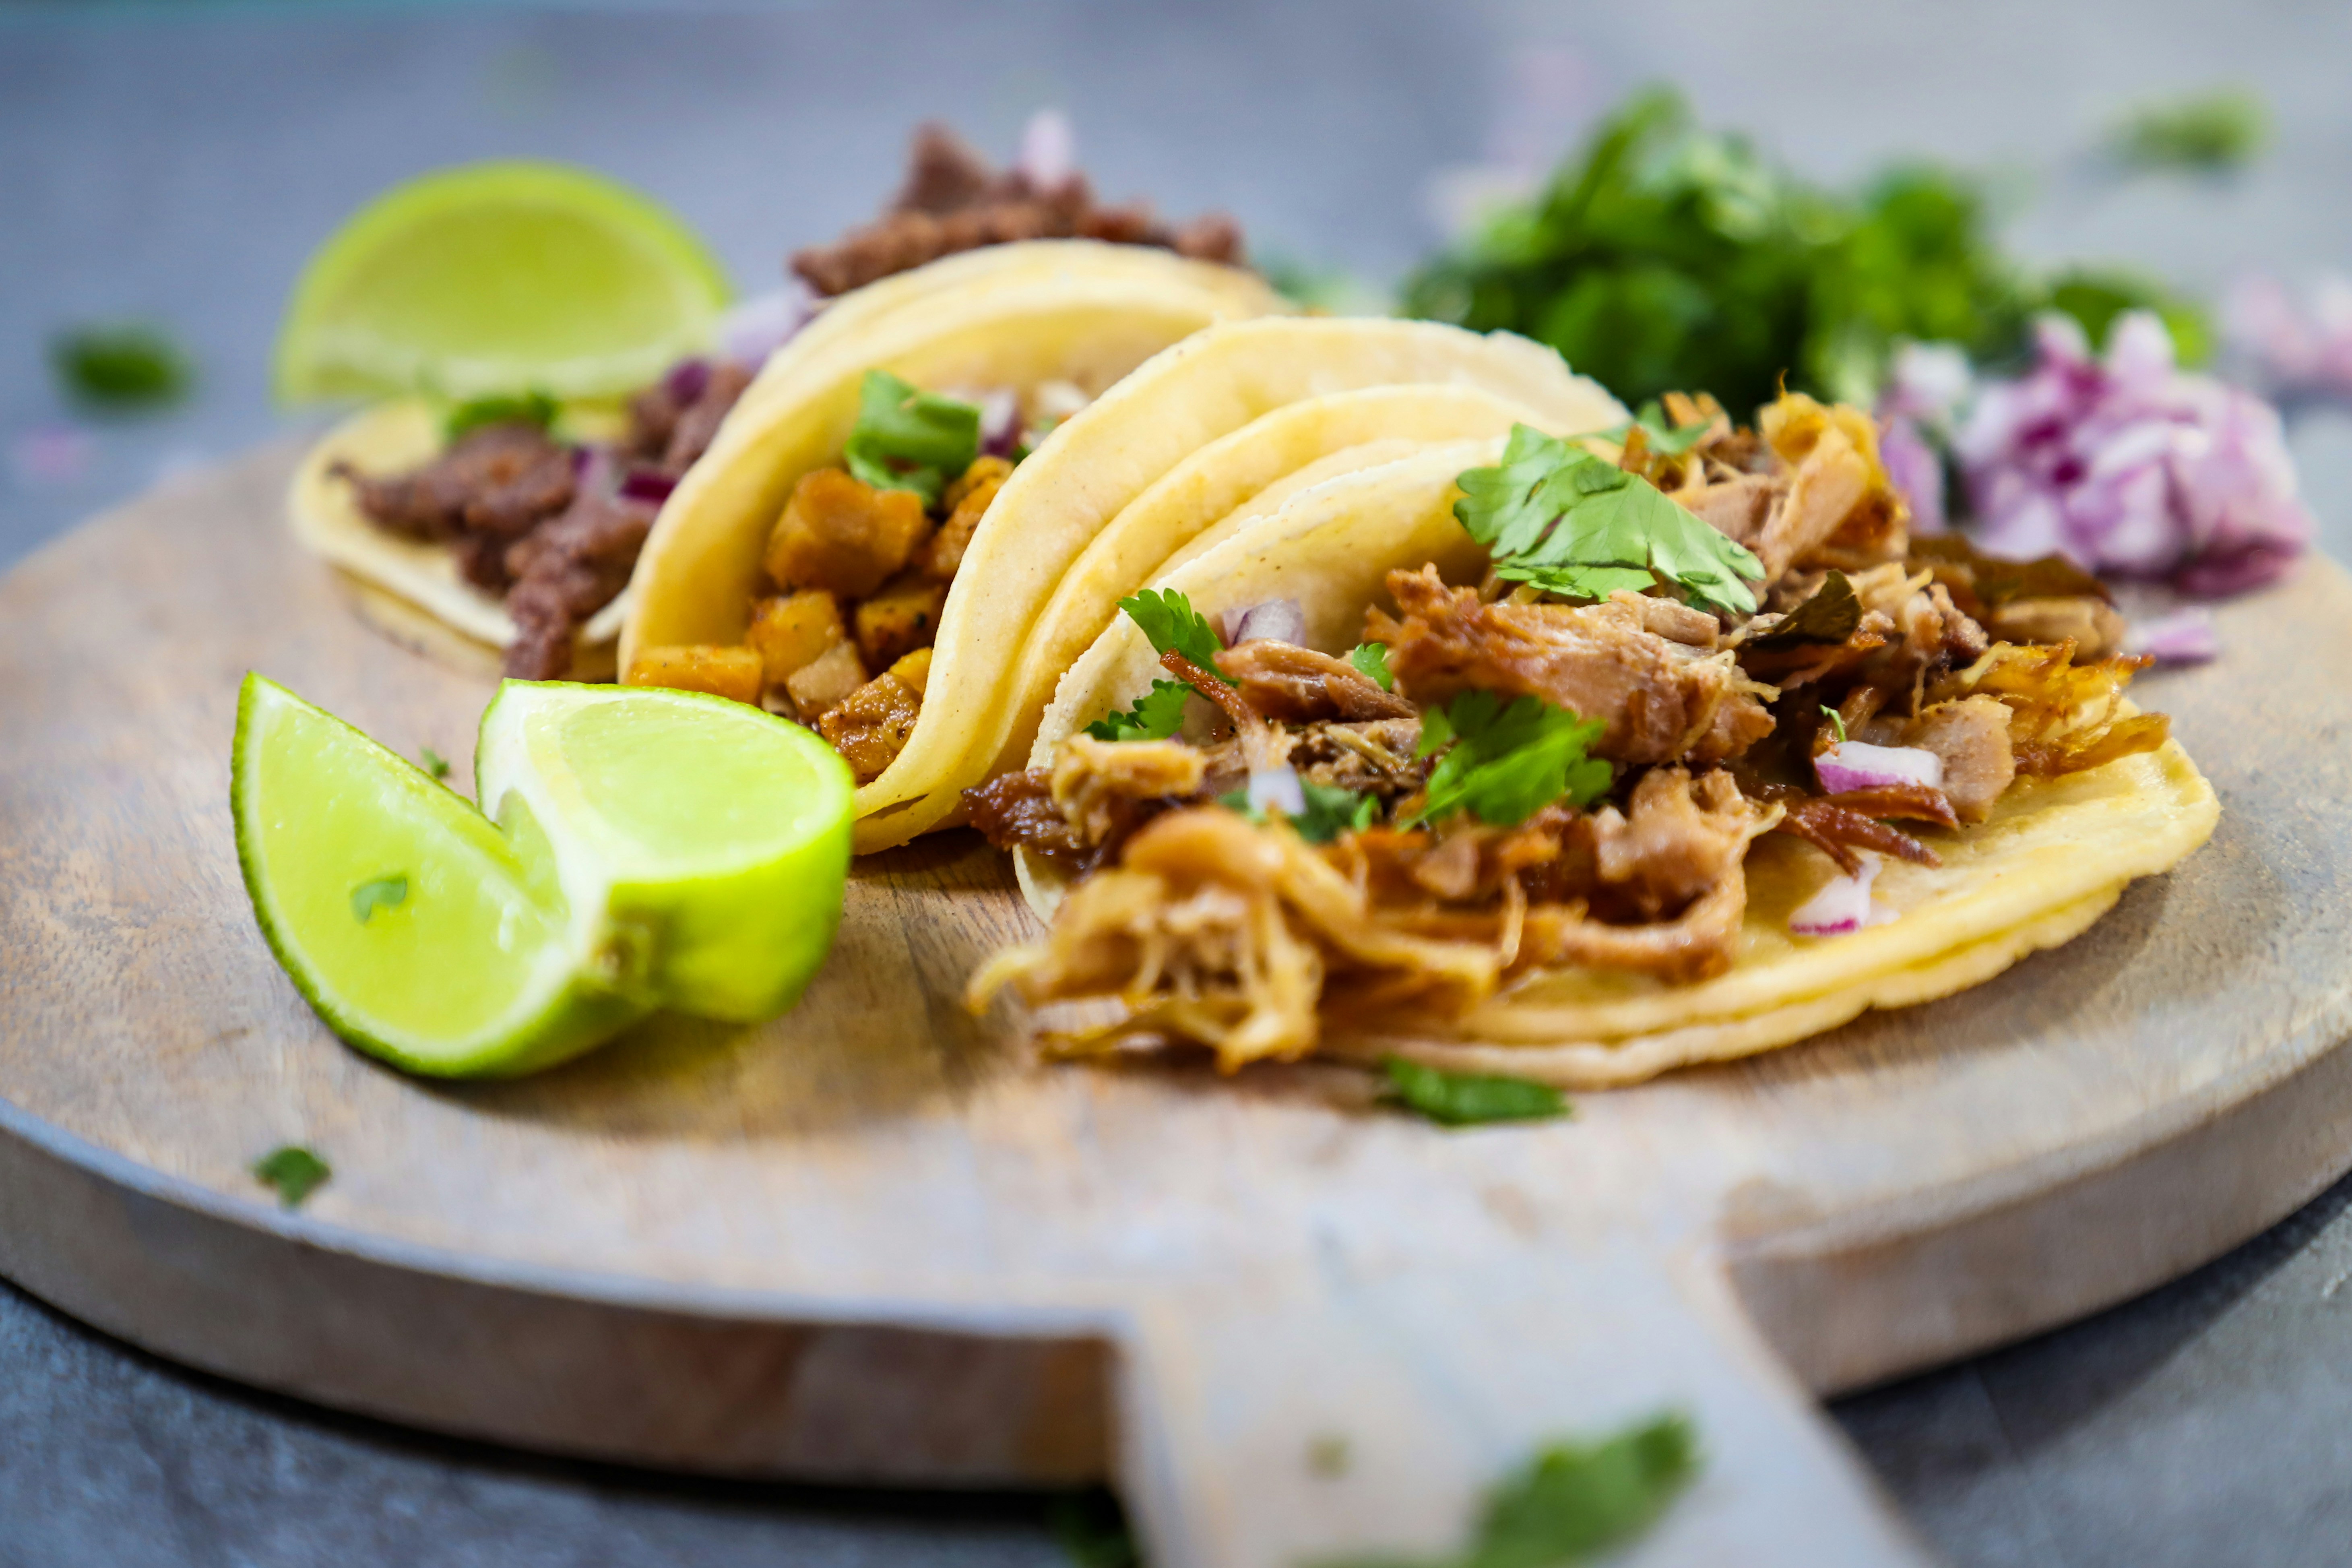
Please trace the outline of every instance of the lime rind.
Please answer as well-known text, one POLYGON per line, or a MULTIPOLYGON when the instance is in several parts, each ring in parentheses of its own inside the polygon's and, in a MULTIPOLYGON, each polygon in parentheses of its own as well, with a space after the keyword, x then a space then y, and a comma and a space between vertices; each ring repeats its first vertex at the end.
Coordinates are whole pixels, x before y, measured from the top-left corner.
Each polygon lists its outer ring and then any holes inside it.
POLYGON ((495 817, 529 819, 546 833, 581 951, 593 953, 607 984, 643 991, 660 1005, 704 1017, 746 1022, 773 1016, 794 1003, 822 963, 837 930, 850 855, 855 781, 840 757, 814 733, 755 709, 714 696, 652 689, 507 681, 484 714, 477 751, 477 795, 495 817), (681 742, 719 725, 739 734, 681 766, 682 746, 663 744, 665 723, 676 723, 681 742))
POLYGON ((536 388, 567 400, 617 396, 656 378, 677 359, 704 348, 731 291, 719 262, 685 224, 641 193, 586 170, 544 162, 501 160, 420 175, 377 198, 347 221, 311 258, 292 296, 274 355, 274 388, 283 403, 412 392, 455 400, 536 388))
POLYGON ((608 1038, 649 1010, 644 998, 618 994, 582 969, 568 948, 565 913, 544 901, 550 884, 538 887, 509 840, 467 802, 362 733, 256 673, 241 688, 233 755, 232 807, 240 868, 263 936, 301 994, 334 1032, 356 1047, 412 1072, 439 1076, 511 1076, 550 1066, 608 1038), (376 952, 356 952, 333 907, 349 882, 396 869, 404 884, 415 878, 419 903, 488 900, 496 906, 498 941, 475 943, 462 968, 418 962, 419 942, 385 952, 394 924, 416 911, 346 906, 339 913, 357 931, 380 919, 386 928, 376 952), (321 799, 411 837, 407 850, 372 847, 318 826, 321 799), (486 990, 505 994, 507 1003, 455 1028, 418 1028, 415 1005, 486 990), (331 778, 285 751, 306 746, 331 778))

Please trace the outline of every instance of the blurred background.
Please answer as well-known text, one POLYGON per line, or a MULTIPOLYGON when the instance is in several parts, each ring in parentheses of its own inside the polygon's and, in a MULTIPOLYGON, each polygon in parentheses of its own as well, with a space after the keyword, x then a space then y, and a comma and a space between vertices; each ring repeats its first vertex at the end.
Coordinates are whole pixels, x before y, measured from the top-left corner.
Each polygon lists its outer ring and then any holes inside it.
MULTIPOLYGON (((2230 5, 1661 0, 1604 6, 1479 0, 1296 3, 821 0, 764 5, 180 4, 0 4, 0 569, 95 511, 320 418, 272 405, 269 350, 287 292, 310 252, 354 207, 405 175, 482 156, 550 157, 589 164, 655 195, 709 240, 745 294, 781 286, 785 254, 871 216, 897 184, 912 126, 939 117, 1001 159, 1041 107, 1068 114, 1081 163, 1106 198, 1148 197, 1171 216, 1225 209, 1283 276, 1342 305, 1466 309, 1448 287, 1496 254, 1478 215, 1533 189, 1641 88, 1670 83, 1699 127, 1747 136, 1771 174, 1853 217, 1888 168, 1927 162, 1969 203, 1968 279, 2005 279, 1979 313, 2028 313, 2079 271, 2169 310, 2182 349, 2287 405, 2289 446, 2325 550, 2352 550, 2352 311, 2328 280, 2352 269, 2351 8, 2284 0, 2230 5), (129 323, 150 352, 125 384, 81 352, 129 323)), ((446 1445, 248 1394, 153 1363, 0 1289, 0 1564, 1119 1562, 1102 1500, 875 1496, 670 1481, 446 1445)), ((2343 1563, 2352 1530, 2352 1186, 2340 1186, 2273 1234, 2165 1291, 2044 1340, 1842 1405, 1834 1415, 1931 1542, 1958 1564, 2343 1563)))

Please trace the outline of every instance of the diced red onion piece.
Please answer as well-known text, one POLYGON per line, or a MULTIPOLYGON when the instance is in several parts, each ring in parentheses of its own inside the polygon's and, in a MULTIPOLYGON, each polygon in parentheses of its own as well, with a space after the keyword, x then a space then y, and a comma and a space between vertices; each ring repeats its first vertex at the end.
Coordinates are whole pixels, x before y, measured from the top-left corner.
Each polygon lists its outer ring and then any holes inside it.
POLYGON ((621 499, 648 503, 657 507, 665 502, 677 485, 677 479, 654 468, 633 466, 622 479, 617 492, 621 499))
POLYGON ((1887 923, 1898 918, 1895 911, 1874 900, 1871 889, 1882 863, 1876 852, 1856 851, 1863 866, 1855 876, 1837 875, 1789 917, 1789 929, 1793 934, 1814 937, 1847 934, 1871 926, 1887 923))
POLYGON ((980 401, 980 444, 982 454, 1009 458, 1019 445, 1021 434, 1019 395, 1012 388, 1000 388, 985 395, 980 401))
POLYGON ((1939 788, 1943 781, 1942 758, 1921 748, 1880 746, 1849 740, 1833 745, 1814 759, 1816 773, 1823 790, 1830 795, 1895 785, 1918 784, 1939 788))
POLYGON ((672 400, 680 405, 691 405, 700 398, 709 386, 711 369, 709 360, 689 357, 672 367, 665 379, 665 387, 672 400))
POLYGON ((1035 111, 1025 124, 1016 156, 1015 168, 1027 181, 1033 190, 1040 195, 1056 193, 1070 184, 1076 174, 1074 130, 1067 116, 1058 109, 1047 108, 1035 111))
POLYGON ((1304 815, 1306 805, 1299 778, 1294 769, 1286 765, 1280 768, 1251 773, 1247 784, 1247 803, 1252 809, 1261 813, 1278 808, 1285 816, 1296 817, 1304 815))
POLYGON ((572 456, 576 490, 583 495, 600 496, 612 494, 618 479, 618 465, 611 447, 599 444, 574 447, 572 456))
POLYGON ((1304 646, 1305 624, 1303 610, 1297 600, 1286 598, 1263 603, 1227 613, 1222 619, 1222 627, 1228 647, 1254 639, 1267 639, 1304 646))
POLYGON ((796 334, 815 315, 815 300, 804 285, 797 284, 740 301, 725 313, 718 322, 717 338, 722 356, 744 368, 756 372, 774 351, 796 334))
POLYGON ((2134 622, 2126 637, 2126 652, 2153 656, 2159 665, 2184 665, 2206 662, 2217 657, 2221 650, 2211 613, 2201 607, 2190 606, 2165 615, 2134 622))

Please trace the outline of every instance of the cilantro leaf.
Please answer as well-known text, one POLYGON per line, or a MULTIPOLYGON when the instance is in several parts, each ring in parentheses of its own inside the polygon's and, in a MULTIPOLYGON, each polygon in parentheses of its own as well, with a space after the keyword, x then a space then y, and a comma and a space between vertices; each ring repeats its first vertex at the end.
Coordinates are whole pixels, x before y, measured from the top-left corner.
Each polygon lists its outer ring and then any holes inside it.
POLYGON ((1496 575, 1567 596, 1599 600, 1620 589, 1646 590, 1661 580, 1680 591, 1686 603, 1717 612, 1752 613, 1758 603, 1745 578, 1761 580, 1764 567, 1752 553, 1669 499, 1650 483, 1570 445, 1523 425, 1515 426, 1499 466, 1467 470, 1456 480, 1465 494, 1454 510, 1465 529, 1493 554, 1496 575))
POLYGON ((2226 89, 2138 106, 2121 118, 2108 132, 2114 156, 2127 168, 2217 173, 2237 169, 2251 162, 2270 140, 2268 116, 2262 100, 2242 89, 2226 89))
POLYGON ((1695 1430, 1686 1415, 1666 1414, 1628 1427, 1596 1443, 1564 1439, 1548 1444, 1488 1494, 1474 1541, 1466 1548, 1432 1559, 1394 1556, 1345 1559, 1324 1568, 1559 1568, 1596 1560, 1650 1530, 1695 1478, 1700 1464, 1695 1430))
POLYGON ((1118 601, 1118 606, 1141 629, 1156 653, 1178 652, 1209 674, 1228 685, 1237 684, 1217 668, 1214 656, 1223 648, 1222 639, 1209 619, 1195 610, 1181 592, 1146 590, 1118 601))
POLYGON ((360 923, 366 923, 377 910, 394 908, 404 902, 409 891, 409 880, 404 874, 394 873, 361 883, 352 889, 349 899, 353 916, 360 923))
POLYGON ((72 399, 91 407, 117 411, 161 408, 184 397, 194 378, 189 360, 167 334, 152 325, 88 325, 62 331, 49 344, 52 370, 72 399))
POLYGON ((854 430, 845 447, 845 464, 855 478, 875 489, 903 489, 919 493, 928 506, 936 506, 947 483, 965 471, 979 454, 981 411, 977 406, 919 390, 887 371, 869 370, 861 381, 859 411, 854 430))
POLYGON ((1843 644, 1858 626, 1864 612, 1855 593, 1844 574, 1832 569, 1813 595, 1770 628, 1754 638, 1749 646, 1759 648, 1783 648, 1803 644, 1843 644))
POLYGON ((1381 1062, 1394 1100, 1427 1119, 1446 1126, 1466 1126, 1503 1121, 1543 1119, 1572 1115, 1572 1109, 1559 1089, 1531 1081, 1506 1077, 1453 1072, 1428 1067, 1391 1054, 1381 1062))
POLYGON ((420 762, 429 775, 437 781, 446 781, 451 771, 451 763, 429 745, 420 749, 420 762))
POLYGON ((1181 727, 1185 703, 1192 689, 1184 682, 1155 679, 1150 689, 1129 709, 1087 724, 1084 732, 1096 739, 1108 742, 1167 739, 1181 727))
POLYGON ((1450 745, 1431 773, 1423 804, 1402 825, 1438 821, 1463 810, 1493 826, 1513 826, 1558 799, 1582 806, 1607 791, 1614 776, 1609 762, 1586 756, 1586 749, 1606 728, 1601 721, 1587 721, 1528 695, 1505 705, 1492 691, 1470 690, 1424 712, 1418 754, 1427 757, 1450 745))
POLYGON ((310 1150, 296 1145, 284 1145, 273 1151, 249 1167, 257 1181, 276 1188, 282 1206, 290 1209, 300 1205, 310 1194, 331 1177, 331 1168, 310 1150))
MULTIPOLYGON (((1345 832, 1360 830, 1371 826, 1380 816, 1379 798, 1301 779, 1300 785, 1305 810, 1299 815, 1284 818, 1300 837, 1312 845, 1330 842, 1345 832)), ((1266 814, 1250 805, 1246 787, 1220 796, 1219 803, 1257 823, 1264 823, 1266 814)))
POLYGON ((545 393, 534 390, 519 395, 492 395, 458 403, 444 418, 445 439, 453 444, 474 431, 497 425, 517 423, 532 425, 543 431, 551 426, 559 409, 556 401, 545 393))
POLYGON ((1669 426, 1659 400, 1645 401, 1633 421, 1596 433, 1613 443, 1624 444, 1637 426, 1644 432, 1648 447, 1654 452, 1668 457, 1681 457, 1696 445, 1713 426, 1706 420, 1681 427, 1669 426))
POLYGON ((1379 643, 1360 643, 1351 649, 1347 657, 1349 663, 1385 690, 1394 690, 1394 679, 1387 665, 1388 650, 1386 645, 1379 643))

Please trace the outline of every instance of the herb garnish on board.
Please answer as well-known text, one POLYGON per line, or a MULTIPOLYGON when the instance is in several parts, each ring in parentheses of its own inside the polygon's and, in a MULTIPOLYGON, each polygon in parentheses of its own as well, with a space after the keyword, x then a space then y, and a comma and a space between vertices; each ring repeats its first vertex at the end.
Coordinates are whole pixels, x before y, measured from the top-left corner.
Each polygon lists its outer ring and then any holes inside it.
POLYGON ((1528 426, 1515 426, 1498 466, 1467 470, 1457 480, 1465 495, 1454 510, 1467 531, 1493 553, 1496 576, 1567 596, 1600 600, 1619 590, 1643 592, 1662 582, 1698 607, 1723 614, 1752 614, 1758 602, 1746 579, 1761 580, 1765 570, 1755 555, 1664 495, 1647 480, 1528 426))

